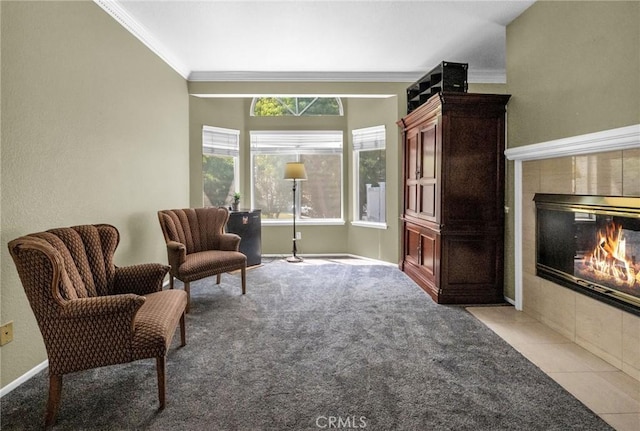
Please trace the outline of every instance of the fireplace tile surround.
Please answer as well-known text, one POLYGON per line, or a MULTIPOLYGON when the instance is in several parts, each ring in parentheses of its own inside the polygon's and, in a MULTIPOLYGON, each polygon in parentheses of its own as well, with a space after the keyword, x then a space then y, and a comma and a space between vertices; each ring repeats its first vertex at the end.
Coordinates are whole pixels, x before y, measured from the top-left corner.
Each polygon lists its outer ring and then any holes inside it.
POLYGON ((536 276, 535 224, 536 208, 533 198, 536 193, 609 195, 614 196, 640 196, 640 125, 566 139, 507 150, 507 158, 516 162, 515 174, 516 288, 515 306, 523 311, 634 378, 640 381, 640 317, 636 316, 572 290, 536 276))

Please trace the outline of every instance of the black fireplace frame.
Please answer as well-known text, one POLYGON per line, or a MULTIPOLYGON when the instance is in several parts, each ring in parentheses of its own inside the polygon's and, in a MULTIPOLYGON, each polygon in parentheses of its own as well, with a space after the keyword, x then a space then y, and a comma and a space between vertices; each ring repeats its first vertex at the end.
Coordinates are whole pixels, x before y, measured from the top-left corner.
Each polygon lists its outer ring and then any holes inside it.
POLYGON ((583 279, 540 263, 540 255, 541 251, 540 242, 541 236, 540 221, 541 217, 540 212, 546 210, 559 211, 567 213, 585 213, 589 215, 604 215, 637 219, 640 224, 640 197, 603 196, 599 195, 577 195, 537 193, 534 197, 536 208, 536 275, 543 278, 638 316, 640 316, 640 299, 592 281, 583 279))

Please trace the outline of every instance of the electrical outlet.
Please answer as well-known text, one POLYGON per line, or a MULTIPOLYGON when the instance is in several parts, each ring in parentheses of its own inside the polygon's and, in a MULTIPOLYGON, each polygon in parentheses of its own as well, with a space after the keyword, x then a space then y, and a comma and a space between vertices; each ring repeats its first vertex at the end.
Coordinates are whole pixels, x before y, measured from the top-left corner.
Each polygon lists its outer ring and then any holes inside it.
POLYGON ((13 339, 13 321, 11 321, 0 327, 0 346, 4 345, 12 341, 13 339))
POLYGON ((303 239, 302 238, 301 232, 296 232, 296 239, 301 240, 299 239, 303 239))

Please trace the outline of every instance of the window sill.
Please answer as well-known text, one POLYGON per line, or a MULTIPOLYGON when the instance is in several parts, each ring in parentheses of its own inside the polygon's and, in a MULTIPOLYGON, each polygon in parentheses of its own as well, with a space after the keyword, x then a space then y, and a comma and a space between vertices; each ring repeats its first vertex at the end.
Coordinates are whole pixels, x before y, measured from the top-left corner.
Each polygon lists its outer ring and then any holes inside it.
POLYGON ((351 224, 353 226, 363 227, 370 228, 386 230, 388 227, 386 223, 375 222, 357 221, 352 221, 351 224))
MULTIPOLYGON (((296 226, 341 226, 345 225, 345 221, 340 219, 316 219, 314 220, 296 219, 296 226)), ((262 226, 292 226, 293 222, 292 219, 286 220, 268 220, 262 219, 262 226)))

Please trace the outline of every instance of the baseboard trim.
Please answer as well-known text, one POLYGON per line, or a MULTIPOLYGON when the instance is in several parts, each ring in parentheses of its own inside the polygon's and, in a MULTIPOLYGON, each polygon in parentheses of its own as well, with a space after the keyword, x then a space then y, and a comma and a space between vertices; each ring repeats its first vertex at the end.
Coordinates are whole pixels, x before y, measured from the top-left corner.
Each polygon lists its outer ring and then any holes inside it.
POLYGON ((505 301, 514 306, 515 306, 515 301, 512 299, 508 297, 504 296, 505 301))
MULTIPOLYGON (((307 254, 298 253, 298 256, 305 258, 322 258, 326 259, 337 258, 350 258, 366 260, 375 263, 383 265, 397 266, 397 264, 384 261, 376 259, 348 253, 345 253, 307 254)), ((262 257, 267 258, 284 259, 289 255, 281 254, 262 254, 262 257)))
POLYGON ((48 367, 48 360, 46 360, 30 370, 29 371, 0 389, 0 398, 4 397, 5 395, 9 393, 13 390, 29 380, 38 373, 48 367))

